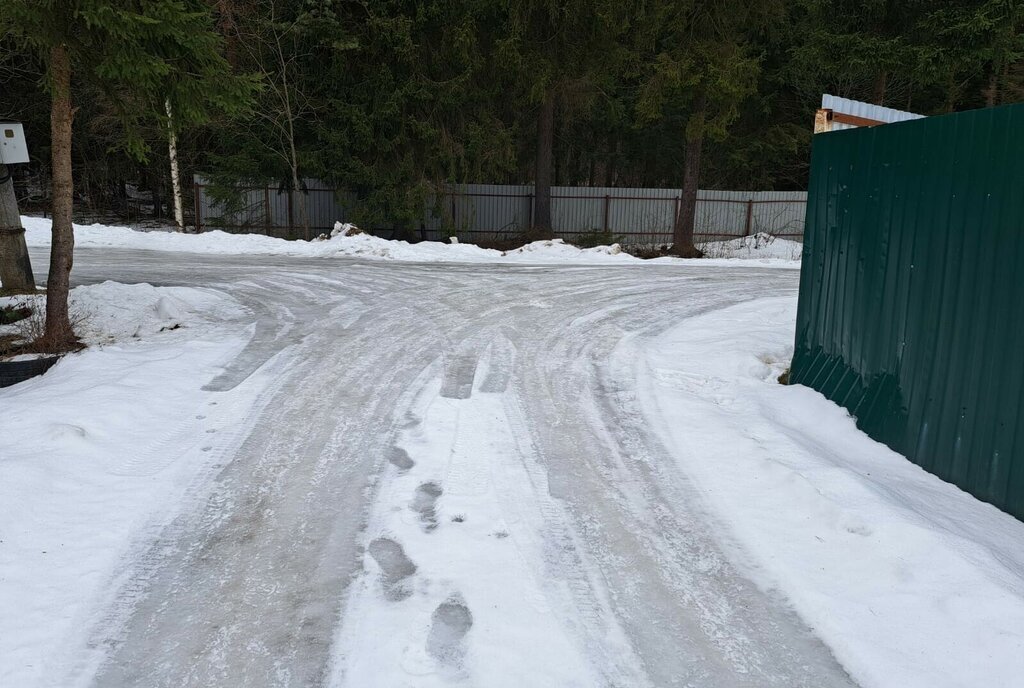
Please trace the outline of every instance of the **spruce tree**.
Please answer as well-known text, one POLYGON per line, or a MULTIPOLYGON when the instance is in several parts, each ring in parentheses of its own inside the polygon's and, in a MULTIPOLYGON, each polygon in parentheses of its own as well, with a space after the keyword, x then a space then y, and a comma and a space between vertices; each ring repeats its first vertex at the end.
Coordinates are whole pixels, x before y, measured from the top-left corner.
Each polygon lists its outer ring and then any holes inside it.
POLYGON ((694 246, 695 214, 703 145, 707 138, 723 139, 728 136, 730 126, 739 115, 739 106, 756 88, 760 56, 750 49, 748 38, 759 26, 775 17, 778 7, 772 1, 707 3, 691 0, 660 0, 653 4, 645 38, 650 56, 646 76, 641 86, 637 109, 641 122, 665 121, 677 123, 676 135, 686 139, 679 208, 675 220, 673 234, 673 252, 684 257, 698 257, 703 254, 694 246))
POLYGON ((552 172, 556 132, 560 116, 570 116, 584 110, 594 96, 612 91, 611 85, 623 70, 629 54, 625 39, 638 4, 627 0, 509 0, 502 5, 507 13, 504 35, 497 41, 498 54, 503 68, 508 71, 515 85, 512 93, 518 98, 535 107, 534 184, 533 229, 538 236, 550 235, 552 230, 551 209, 552 172))
POLYGON ((236 109, 245 105, 253 85, 249 80, 231 77, 207 5, 195 0, 6 0, 0 18, 0 29, 25 50, 31 51, 45 66, 45 83, 51 99, 52 244, 47 290, 46 326, 41 346, 57 352, 75 346, 76 339, 68 316, 68 295, 74 245, 72 210, 74 191, 71 158, 72 132, 75 107, 72 101, 72 83, 91 82, 120 115, 124 126, 123 146, 137 158, 144 159, 147 151, 140 129, 148 121, 167 122, 168 103, 173 109, 176 128, 204 120, 215 109, 236 109))

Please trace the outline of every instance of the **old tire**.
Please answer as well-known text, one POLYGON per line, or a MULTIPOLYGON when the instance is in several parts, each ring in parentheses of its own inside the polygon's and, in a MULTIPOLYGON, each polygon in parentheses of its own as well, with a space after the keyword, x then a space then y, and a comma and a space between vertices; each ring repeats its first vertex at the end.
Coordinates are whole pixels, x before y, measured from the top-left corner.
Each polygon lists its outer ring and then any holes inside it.
POLYGON ((0 388, 10 386, 24 381, 36 376, 41 375, 47 371, 58 361, 59 357, 54 356, 28 360, 0 362, 0 388))

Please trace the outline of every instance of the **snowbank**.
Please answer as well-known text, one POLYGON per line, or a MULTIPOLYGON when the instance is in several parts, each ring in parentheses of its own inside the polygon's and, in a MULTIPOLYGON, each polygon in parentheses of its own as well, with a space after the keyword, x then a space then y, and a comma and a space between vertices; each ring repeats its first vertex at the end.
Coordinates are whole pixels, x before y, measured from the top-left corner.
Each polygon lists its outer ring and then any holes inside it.
MULTIPOLYGON (((219 254, 275 255, 317 257, 345 257, 416 262, 559 264, 639 264, 666 263, 713 266, 733 264, 714 261, 683 261, 673 258, 661 258, 654 261, 644 261, 628 254, 618 245, 581 249, 565 243, 561 239, 534 242, 509 252, 486 249, 471 244, 432 242, 411 243, 384 239, 363 233, 353 234, 343 230, 352 226, 339 223, 338 228, 327 238, 310 241, 291 241, 254 234, 231 234, 220 231, 211 231, 196 235, 171 232, 143 232, 124 227, 100 225, 75 225, 76 247, 103 247, 219 254)), ((755 259, 758 265, 793 268, 799 265, 788 242, 775 241, 770 251, 760 247, 714 249, 710 257, 724 259, 755 259)), ((50 246, 50 220, 23 216, 28 245, 40 247, 50 246)))
POLYGON ((725 241, 706 242, 699 245, 706 258, 713 259, 776 260, 799 262, 802 256, 803 246, 801 242, 779 238, 765 233, 758 233, 753 235, 725 241))
MULTIPOLYGON (((125 342, 185 326, 201 311, 204 320, 221 316, 230 317, 231 305, 226 306, 222 297, 202 290, 176 287, 154 287, 148 284, 124 284, 108 281, 100 284, 78 287, 72 290, 69 301, 69 314, 75 325, 76 332, 85 345, 97 345, 118 342, 125 342)), ((45 297, 41 295, 0 298, 0 305, 23 305, 31 307, 40 319, 45 308, 45 297)), ((0 334, 15 334, 24 330, 25 324, 14 323, 0 328, 0 334)))
POLYGON ((859 431, 847 412, 809 388, 775 383, 790 358, 795 306, 791 297, 751 302, 688 320, 638 350, 625 348, 618 355, 638 359, 639 394, 646 412, 686 473, 698 484, 713 514, 731 530, 739 546, 736 556, 760 586, 783 593, 859 684, 867 688, 1009 687, 1019 685, 1024 671, 1024 524, 929 474, 859 431))
POLYGON ((106 283, 72 290, 72 311, 87 312, 83 327, 86 340, 102 344, 65 357, 45 375, 0 391, 0 564, 0 686, 64 685, 62 661, 75 651, 115 603, 104 595, 136 571, 125 570, 124 562, 146 560, 138 553, 189 501, 189 485, 228 457, 241 430, 237 418, 245 418, 264 379, 258 374, 231 392, 213 395, 200 389, 242 348, 251 334, 246 328, 229 329, 214 321, 230 322, 244 315, 238 303, 214 291, 106 283))

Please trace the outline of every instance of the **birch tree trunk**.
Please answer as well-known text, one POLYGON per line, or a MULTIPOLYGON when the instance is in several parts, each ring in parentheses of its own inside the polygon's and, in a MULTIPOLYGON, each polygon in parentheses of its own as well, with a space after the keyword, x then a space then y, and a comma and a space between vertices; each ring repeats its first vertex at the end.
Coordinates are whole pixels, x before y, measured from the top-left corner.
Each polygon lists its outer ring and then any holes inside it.
POLYGON ((49 69, 51 86, 52 214, 52 237, 47 288, 44 346, 47 350, 57 352, 73 347, 76 340, 68 314, 69 279, 73 263, 74 238, 72 222, 73 202, 73 177, 71 160, 73 112, 71 98, 71 68, 69 56, 63 44, 51 49, 49 69))
POLYGON ((35 284, 14 191, 13 182, 8 175, 9 171, 6 165, 0 164, 0 193, 0 284, 5 291, 18 292, 30 292, 35 290, 35 284))
POLYGON ((184 231, 184 224, 183 203, 181 187, 177 151, 177 135, 175 127, 171 101, 167 97, 165 104, 168 120, 168 145, 174 209, 174 215, 177 229, 180 233, 184 231))

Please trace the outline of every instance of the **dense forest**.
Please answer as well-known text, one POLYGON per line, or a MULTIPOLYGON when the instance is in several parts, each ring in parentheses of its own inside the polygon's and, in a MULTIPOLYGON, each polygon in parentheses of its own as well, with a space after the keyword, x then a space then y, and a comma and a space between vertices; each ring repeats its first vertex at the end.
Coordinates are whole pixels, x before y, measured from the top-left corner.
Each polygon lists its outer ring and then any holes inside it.
MULTIPOLYGON (((146 76, 157 85, 164 78, 167 100, 137 94, 129 80, 105 78, 101 70, 77 69, 70 81, 74 118, 72 154, 76 208, 124 212, 140 194, 157 201, 151 213, 171 217, 168 139, 172 132, 183 180, 198 171, 226 186, 239 178, 291 188, 312 177, 359 194, 367 218, 399 223, 417 218, 425 194, 445 182, 527 183, 565 185, 676 187, 699 180, 701 188, 784 190, 805 188, 813 114, 824 92, 929 115, 1018 101, 1024 92, 1024 2, 1002 0, 490 0, 137 0, 120 4, 154 16, 189 14, 189 33, 214 55, 203 62, 156 50, 169 67, 146 76), (197 75, 200 87, 175 74, 197 75)), ((51 90, 46 53, 32 48, 31 38, 2 22, 7 2, 0 5, 0 118, 23 121, 35 163, 15 170, 24 207, 46 205, 50 175, 51 90)), ((108 42, 121 40, 115 26, 105 28, 108 42)))

